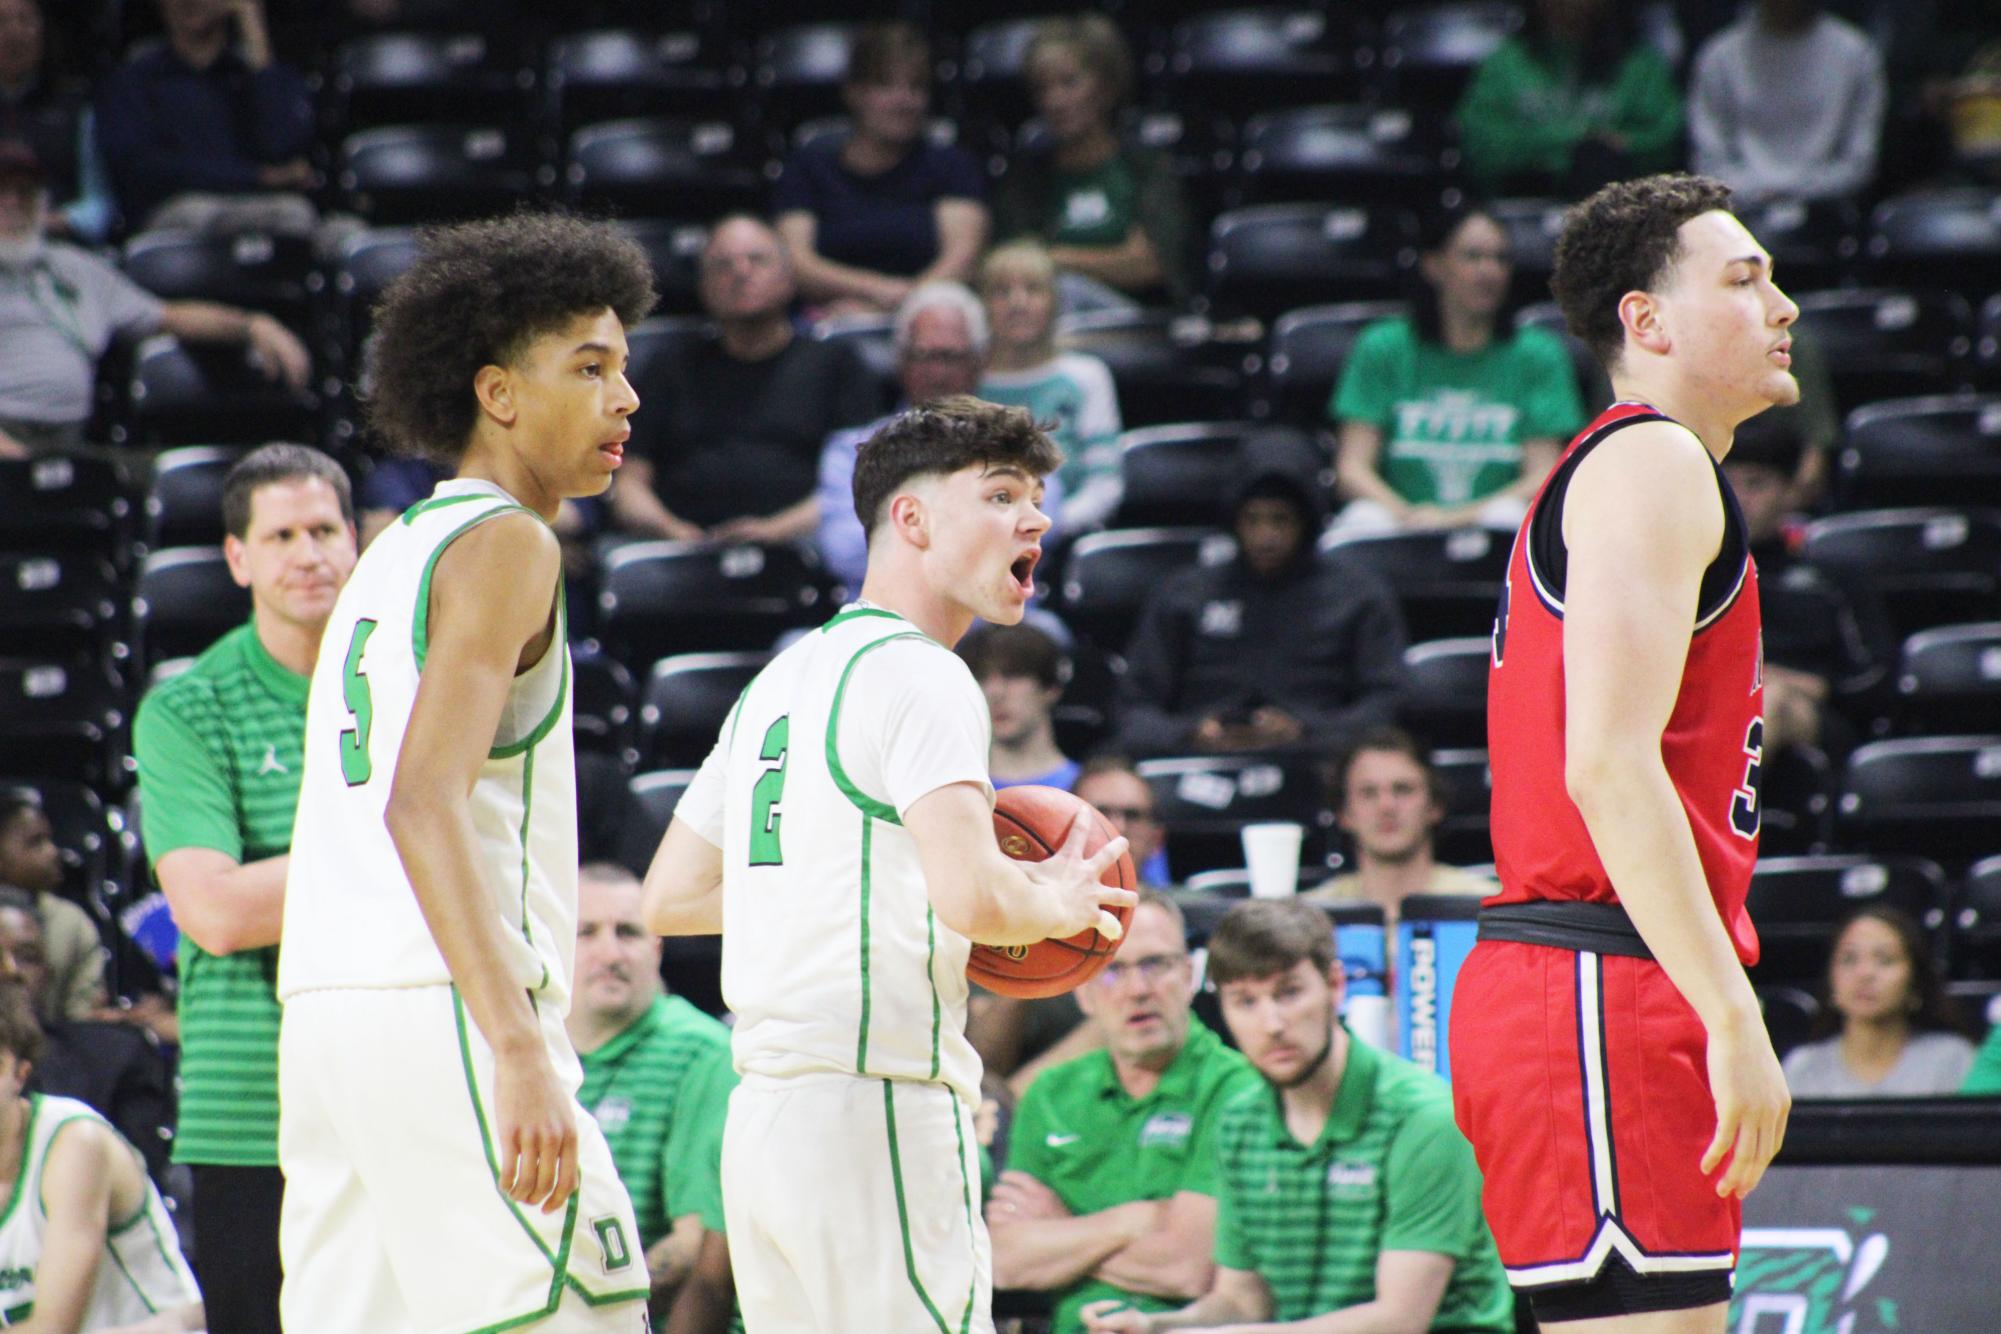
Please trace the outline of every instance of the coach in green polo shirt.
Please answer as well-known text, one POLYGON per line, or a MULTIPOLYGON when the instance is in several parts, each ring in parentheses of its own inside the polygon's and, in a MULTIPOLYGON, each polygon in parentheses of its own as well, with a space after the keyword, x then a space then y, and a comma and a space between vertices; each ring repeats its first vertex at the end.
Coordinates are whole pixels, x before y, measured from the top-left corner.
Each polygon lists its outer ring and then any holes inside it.
POLYGON ((683 999, 662 994, 660 968, 662 941, 641 925, 641 882, 622 866, 594 863, 579 871, 575 994, 566 1024, 585 1073, 577 1096, 603 1129, 619 1176, 632 1199, 650 1276, 655 1314, 663 1315, 672 1293, 692 1271, 702 1244, 705 1212, 719 1211, 721 1141, 729 1094, 736 1084, 726 1027, 683 999))
POLYGON ((1145 1310, 1166 1310, 1208 1288, 1217 1193, 1215 1127, 1222 1104, 1259 1083, 1248 1063, 1190 1015, 1193 981, 1179 908, 1158 892, 1143 891, 1117 960, 1077 993, 1080 1006, 1104 1039, 1104 1049, 1052 1067, 1028 1086, 1008 1132, 1007 1166, 988 1205, 996 1287, 1041 1290, 1056 1294, 1054 1334, 1082 1330, 1082 1308, 1095 1301, 1115 1297, 1145 1310))
POLYGON ((174 1161, 191 1165, 208 1326, 216 1334, 278 1334, 278 1230, 282 1180, 277 1163, 277 1049, 280 1009, 273 989, 286 873, 301 771, 308 683, 327 618, 358 556, 349 481, 332 458, 300 445, 272 445, 253 451, 231 469, 223 487, 224 551, 234 579, 250 590, 254 616, 142 699, 134 724, 144 847, 182 935, 179 951, 180 1093, 174 1161))
POLYGON ((1200 1299, 1179 1311, 1151 1315, 1107 1300, 1086 1310, 1086 1329, 1132 1334, 1257 1323, 1302 1331, 1338 1327, 1316 1318, 1340 1313, 1351 1318, 1337 1326, 1508 1334, 1514 1328, 1512 1298, 1480 1205, 1480 1177, 1470 1147, 1455 1126, 1447 1087, 1433 1075, 1356 1040, 1337 1022, 1343 979, 1326 916, 1303 902, 1266 900, 1238 904, 1217 924, 1209 943, 1209 966, 1231 1034, 1266 1081, 1225 1108, 1217 1132, 1221 1189, 1213 1285, 1200 1299))

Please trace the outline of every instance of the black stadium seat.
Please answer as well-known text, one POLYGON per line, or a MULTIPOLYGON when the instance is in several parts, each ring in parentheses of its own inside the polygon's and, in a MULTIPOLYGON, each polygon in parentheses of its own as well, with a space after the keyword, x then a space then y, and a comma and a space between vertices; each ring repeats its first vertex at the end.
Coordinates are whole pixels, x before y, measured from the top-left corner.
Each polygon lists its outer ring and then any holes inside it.
POLYGON ((577 748, 581 751, 595 751, 615 757, 627 768, 636 761, 636 689, 632 675, 618 660, 599 651, 585 649, 572 652, 573 728, 577 748))
POLYGON ((260 443, 271 440, 317 438, 318 402, 309 390, 293 390, 281 380, 269 379, 241 345, 185 345, 168 334, 146 339, 137 349, 130 391, 130 433, 137 443, 148 445, 207 443, 260 443))
POLYGON ((1843 508, 1869 508, 1900 505, 2001 504, 2001 395, 1964 394, 1884 401, 1861 406, 1847 416, 1837 468, 1837 491, 1843 508))
POLYGON ((767 652, 687 653, 663 658, 652 666, 644 691, 641 713, 640 765, 649 769, 697 766, 706 758, 731 710, 747 685, 772 658, 767 652))
MULTIPOLYGON (((1935 732, 1948 728, 2001 733, 2001 620, 1941 627, 1916 633, 1904 642, 1895 676, 1899 729, 1911 733, 1935 732)), ((2001 845, 2001 830, 1995 840, 2001 845)))
POLYGON ((125 703, 123 685, 101 666, 78 665, 54 660, 0 656, 0 749, 10 770, 107 788, 122 779, 119 756, 124 749, 125 703))
POLYGON ((122 465, 103 456, 51 453, 28 459, 0 459, 0 551, 40 550, 94 553, 123 566, 134 534, 133 484, 122 465))
POLYGON ((506 124, 526 118, 535 73, 513 62, 498 40, 478 32, 443 34, 393 32, 357 37, 343 44, 334 54, 329 90, 333 123, 349 129, 402 122, 475 121, 506 124))
POLYGON ((145 499, 145 540, 148 548, 220 545, 225 534, 222 507, 223 485, 228 471, 247 452, 241 449, 216 446, 187 446, 162 452, 154 461, 153 474, 145 499))
POLYGON ((1400 706, 1403 721, 1414 734, 1437 747, 1478 747, 1486 745, 1486 700, 1492 644, 1490 637, 1466 637, 1413 644, 1404 653, 1407 687, 1400 706))
POLYGON ((1966 298, 1950 290, 1871 288, 1794 293, 1801 312, 1798 325, 1817 341, 1834 386, 1837 405, 1845 411, 1877 399, 1950 392, 1970 373, 1966 364, 1972 347, 1972 312, 1966 298))
POLYGON ((1952 972, 1958 976, 2001 979, 2001 855, 1984 857, 1969 868, 1956 896, 1950 930, 1948 953, 1952 972))
POLYGON ((248 231, 231 236, 206 236, 184 231, 150 231, 133 236, 124 244, 120 267, 137 284, 165 300, 199 300, 223 303, 269 313, 294 328, 304 328, 309 299, 309 282, 315 262, 310 238, 248 231))
POLYGON ((1983 297, 2001 289, 2001 193, 1989 188, 1950 188, 1918 191, 1884 200, 1873 211, 1867 248, 1870 265, 1882 281, 1894 283, 1934 282, 1940 274, 1949 274, 1953 289, 1983 297))
POLYGON ((1816 986, 1824 979, 1835 931, 1849 913, 1867 906, 1893 907, 1908 914, 1939 944, 1946 924, 1949 894, 1946 875, 1936 863, 1920 856, 1848 855, 1761 858, 1752 877, 1747 905, 1762 944, 1761 959, 1754 972, 1756 982, 1816 986))
POLYGON ((1774 200, 1760 205, 1737 206, 1738 217, 1773 257, 1776 282, 1791 295, 1837 286, 1854 268, 1861 248, 1859 214, 1852 202, 1834 200, 1814 201, 1774 200))
POLYGON ((672 818, 675 807, 696 774, 694 768, 640 773, 629 779, 628 789, 635 818, 620 843, 617 860, 637 875, 644 875, 672 818))
POLYGON ((13 773, 0 778, 0 788, 33 793, 47 816, 62 865, 63 878, 60 893, 85 907, 101 926, 104 919, 103 904, 116 894, 119 867, 118 824, 96 791, 85 784, 13 773))
POLYGON ((1782 1059, 1793 1049, 1809 1040, 1821 1008, 1812 990, 1788 986, 1760 986, 1755 989, 1767 1031, 1776 1055, 1782 1059))
POLYGON ((23 648, 31 647, 36 657, 53 658, 74 665, 109 665, 121 658, 127 636, 121 609, 121 584, 116 570, 105 556, 90 552, 43 550, 0 552, 0 643, 23 648))
POLYGON ((1358 302, 1302 308, 1286 312, 1274 324, 1268 345, 1262 405, 1266 416, 1307 427, 1322 428, 1329 426, 1329 405, 1345 362, 1361 332, 1375 322, 1407 313, 1403 302, 1358 302))
POLYGON ((1396 297, 1415 258, 1416 222, 1410 212, 1397 208, 1299 204, 1262 206, 1230 211, 1217 218, 1211 229, 1208 260, 1208 292, 1212 314, 1221 317, 1254 316, 1268 321, 1301 305, 1396 297))
POLYGON ((1802 553, 1809 561, 1863 578, 1880 593, 1899 636, 1945 624, 1968 623, 1991 618, 2001 596, 2001 510, 1955 510, 1938 507, 1865 511, 1834 515, 1812 522, 1805 531, 1802 553))
POLYGON ((344 206, 376 224, 420 223, 484 216, 507 211, 533 190, 534 176, 527 136, 497 124, 448 123, 387 126, 353 133, 341 142, 338 182, 344 206))
POLYGON ((827 614, 820 577, 794 548, 712 543, 706 542, 639 542, 611 551, 605 558, 599 597, 602 635, 606 648, 630 667, 648 665, 669 653, 767 649, 788 630, 817 624, 827 614))
POLYGON ((1104 362, 1114 378, 1124 426, 1133 427, 1234 417, 1244 413, 1245 385, 1240 348, 1207 339, 1199 321, 1178 321, 1166 312, 1117 310, 1073 313, 1058 318, 1058 339, 1062 349, 1093 355, 1104 362))
POLYGON ((1510 553, 1510 537, 1481 527, 1352 537, 1320 544, 1324 553, 1371 569, 1391 586, 1404 613, 1411 642, 1490 634, 1510 553))
POLYGON ((1976 353, 1977 373, 1982 384, 1990 387, 2001 386, 2001 293, 1986 300, 1980 311, 1976 353))
POLYGON ((356 234, 344 242, 333 275, 334 306, 340 323, 343 349, 351 367, 359 369, 361 349, 372 326, 374 306, 389 284, 417 260, 420 248, 414 227, 373 228, 356 234))
POLYGON ((860 24, 849 21, 800 23, 765 32, 757 42, 754 53, 752 81, 767 124, 780 134, 788 134, 795 125, 814 117, 842 112, 841 86, 846 74, 849 47, 860 24))
POLYGON ((1511 297, 1517 304, 1528 305, 1548 300, 1550 277, 1553 271, 1556 242, 1562 230, 1568 207, 1560 201, 1538 198, 1497 199, 1486 208, 1507 235, 1512 268, 1511 297))
POLYGON ((1255 115, 1242 129, 1229 196, 1233 208, 1251 204, 1360 199, 1403 202, 1419 208, 1436 203, 1442 184, 1443 131, 1404 108, 1362 105, 1325 105, 1255 115))
POLYGON ((1452 109, 1477 66, 1523 25, 1523 7, 1500 0, 1459 0, 1449 3, 1400 6, 1385 19, 1382 30, 1380 64, 1392 98, 1402 103, 1452 109))
POLYGON ((1038 17, 1012 17, 982 24, 966 34, 960 66, 959 84, 971 122, 1011 130, 1029 118, 1033 109, 1022 66, 1029 43, 1043 20, 1038 17))
POLYGON ((1291 447, 1305 458, 1316 449, 1311 437, 1293 427, 1217 422, 1148 427, 1126 432, 1121 439, 1122 498, 1116 515, 1120 527, 1202 526, 1226 529, 1231 524, 1230 498, 1244 448, 1255 439, 1265 448, 1291 447))
POLYGON ((234 582, 220 548, 184 547, 150 552, 141 565, 133 598, 142 669, 162 659, 198 655, 228 631, 244 623, 250 612, 250 594, 234 582))
POLYGON ((1137 772, 1154 790, 1157 817, 1167 831, 1167 854, 1171 873, 1178 882, 1198 872, 1243 867, 1244 861, 1239 830, 1246 824, 1267 821, 1291 821, 1303 825, 1302 867, 1324 863, 1330 849, 1331 814, 1326 811, 1318 764, 1309 758, 1254 754, 1164 758, 1140 761, 1137 772))
POLYGON ((701 310, 699 290, 701 254, 705 246, 708 228, 698 223, 649 218, 618 220, 617 229, 644 249, 653 269, 655 286, 660 298, 655 314, 670 316, 698 314, 701 310))
POLYGON ((1217 563, 1234 553, 1234 542, 1222 532, 1206 528, 1155 528, 1115 530, 1085 535, 1073 545, 1065 561, 1057 605, 1064 621, 1081 637, 1106 653, 1124 653, 1146 601, 1163 580, 1177 571, 1200 564, 1217 563))
POLYGON ((1434 854, 1442 863, 1464 866, 1490 865, 1494 860, 1491 839, 1491 807, 1492 777, 1486 748, 1443 748, 1432 752, 1429 760, 1444 789, 1446 814, 1434 834, 1434 854))
POLYGON ((1949 864, 1965 862, 1992 849, 2001 826, 2001 735, 1904 738, 1867 743, 1849 756, 1839 804, 1841 834, 1846 844, 1879 853, 1910 852, 1949 864))
POLYGON ((589 122, 652 115, 711 116, 726 105, 730 92, 728 72, 708 59, 702 32, 683 29, 661 32, 622 28, 568 33, 554 39, 549 46, 544 84, 550 120, 564 133, 589 122))
POLYGON ((1165 82, 1176 106, 1234 120, 1277 107, 1308 104, 1353 96, 1361 92, 1361 36, 1348 8, 1269 6, 1224 10, 1196 15, 1175 26, 1171 37, 1165 82))
POLYGON ((646 216, 668 213, 678 217, 704 218, 757 207, 767 188, 761 172, 746 156, 735 126, 724 120, 682 120, 658 118, 619 121, 583 126, 569 138, 564 179, 567 196, 575 206, 646 216))
POLYGON ((1524 307, 1515 314, 1516 328, 1539 328, 1556 337, 1565 345, 1588 413, 1596 413, 1612 402, 1612 392, 1607 374, 1585 343, 1571 332, 1557 304, 1553 300, 1538 302, 1524 307))

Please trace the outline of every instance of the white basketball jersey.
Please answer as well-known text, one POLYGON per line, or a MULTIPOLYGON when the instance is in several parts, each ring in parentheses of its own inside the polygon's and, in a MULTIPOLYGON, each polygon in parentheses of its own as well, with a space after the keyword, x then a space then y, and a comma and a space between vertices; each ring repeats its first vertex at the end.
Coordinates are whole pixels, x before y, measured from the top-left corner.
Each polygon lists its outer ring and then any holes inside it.
MULTIPOLYGON (((281 1000, 311 990, 443 985, 451 980, 382 818, 425 660, 430 580, 437 561, 450 543, 480 522, 525 510, 490 482, 453 479, 391 525, 365 550, 330 617, 309 692, 304 763, 286 894, 278 982, 281 1000)), ((576 931, 577 831, 566 625, 559 612, 554 640, 540 662, 516 679, 469 801, 486 885, 507 931, 506 964, 515 982, 562 1009, 568 1004, 576 931)), ((541 589, 522 589, 523 597, 545 597, 541 589)))
MULTIPOLYGON (((180 1252, 174 1225, 136 1150, 131 1151, 145 1190, 144 1204, 130 1219, 112 1220, 81 1325, 84 1331, 108 1329, 149 1320, 155 1312, 200 1301, 200 1291, 180 1252)), ((0 1219, 0 1325, 18 1324, 28 1318, 36 1298, 35 1274, 43 1253, 47 1218, 42 1199, 42 1176, 51 1144, 62 1127, 79 1120, 94 1121, 110 1130, 108 1122, 88 1105, 65 1096, 29 1095, 30 1108, 19 1175, 0 1219)))
POLYGON ((914 840, 901 824, 901 814, 926 793, 953 782, 974 782, 993 800, 987 775, 991 725, 983 694, 960 658, 895 613, 853 605, 779 654, 749 685, 676 813, 724 852, 722 993, 736 1017, 732 1050, 740 1073, 780 1077, 827 1072, 944 1083, 977 1107, 981 1062, 964 1035, 969 941, 934 917, 914 840))

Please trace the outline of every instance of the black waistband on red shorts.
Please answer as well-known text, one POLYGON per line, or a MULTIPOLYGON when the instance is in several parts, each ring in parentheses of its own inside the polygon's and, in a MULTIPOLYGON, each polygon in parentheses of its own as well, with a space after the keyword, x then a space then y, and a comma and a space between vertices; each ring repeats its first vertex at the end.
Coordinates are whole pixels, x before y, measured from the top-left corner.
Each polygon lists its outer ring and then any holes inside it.
POLYGON ((1483 907, 1478 913, 1478 940, 1532 944, 1588 953, 1653 959, 1653 954, 1620 904, 1555 900, 1540 900, 1483 907))

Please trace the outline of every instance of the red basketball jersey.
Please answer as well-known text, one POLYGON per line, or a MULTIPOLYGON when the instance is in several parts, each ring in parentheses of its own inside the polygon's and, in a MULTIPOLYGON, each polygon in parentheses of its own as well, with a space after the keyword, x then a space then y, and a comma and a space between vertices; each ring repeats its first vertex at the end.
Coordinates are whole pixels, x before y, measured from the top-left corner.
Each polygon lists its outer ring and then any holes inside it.
MULTIPOLYGON (((1566 724, 1562 617, 1567 557, 1561 537, 1562 501, 1576 466, 1593 449, 1620 447, 1619 432, 1637 422, 1669 420, 1648 405, 1626 402, 1608 408, 1573 440, 1536 496, 1515 540, 1493 637, 1488 706, 1493 842, 1501 891, 1489 904, 1561 899, 1616 903, 1618 897, 1565 784, 1566 724)), ((1704 571, 1697 617, 1675 705, 1661 742, 1663 759, 1689 819, 1712 897, 1742 962, 1755 963, 1760 946, 1745 907, 1759 829, 1758 781, 1762 752, 1762 647, 1756 574, 1737 502, 1719 466, 1715 474, 1725 513, 1725 532, 1719 557, 1704 571)))

